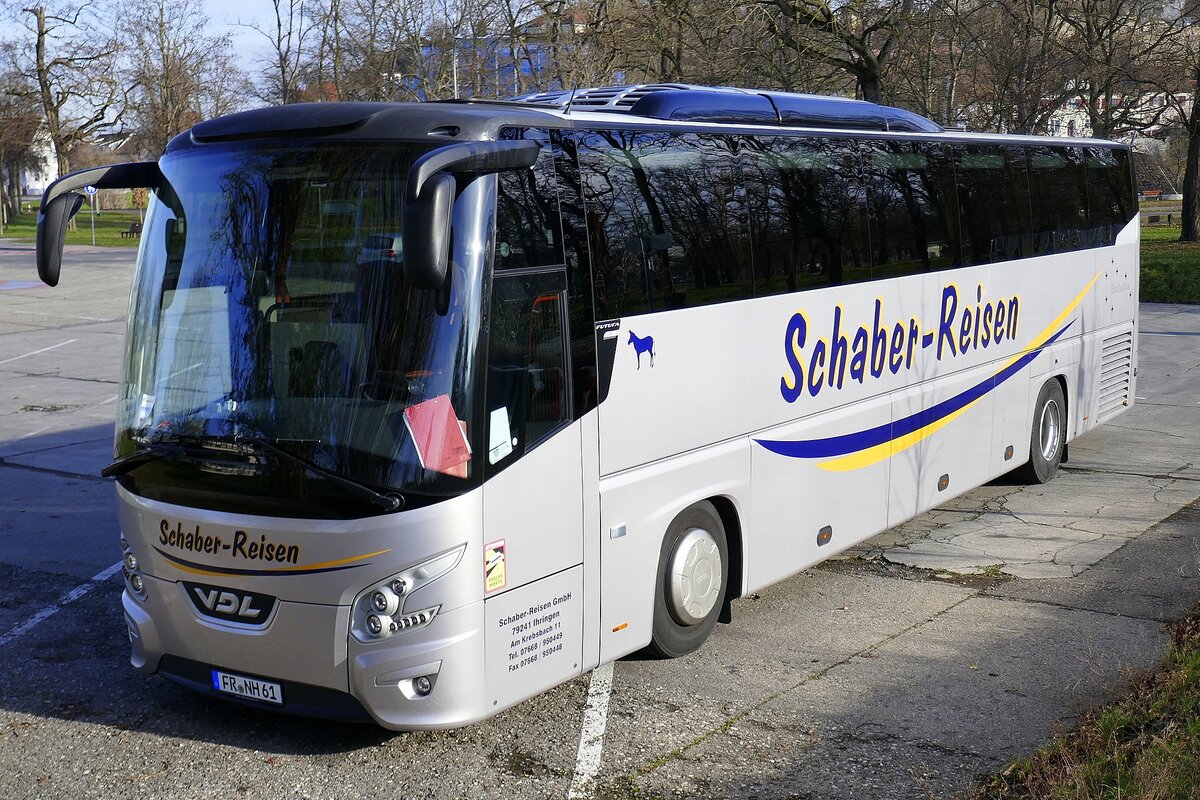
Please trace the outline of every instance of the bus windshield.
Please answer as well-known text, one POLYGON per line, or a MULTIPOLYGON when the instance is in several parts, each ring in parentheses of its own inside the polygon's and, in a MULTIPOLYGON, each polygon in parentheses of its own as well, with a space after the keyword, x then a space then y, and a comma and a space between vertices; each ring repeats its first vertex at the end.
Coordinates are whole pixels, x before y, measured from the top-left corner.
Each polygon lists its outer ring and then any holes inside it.
POLYGON ((122 459, 156 447, 164 456, 131 460, 122 484, 143 496, 194 506, 291 516, 351 516, 379 512, 348 491, 341 477, 378 491, 399 493, 410 506, 463 491, 479 482, 477 463, 471 459, 473 363, 480 276, 452 268, 448 306, 444 293, 411 289, 404 280, 401 208, 409 166, 427 148, 404 143, 242 143, 167 154, 160 162, 164 182, 153 194, 144 231, 129 321, 123 402, 118 414, 116 455, 122 459), (187 455, 163 444, 188 442, 187 455))

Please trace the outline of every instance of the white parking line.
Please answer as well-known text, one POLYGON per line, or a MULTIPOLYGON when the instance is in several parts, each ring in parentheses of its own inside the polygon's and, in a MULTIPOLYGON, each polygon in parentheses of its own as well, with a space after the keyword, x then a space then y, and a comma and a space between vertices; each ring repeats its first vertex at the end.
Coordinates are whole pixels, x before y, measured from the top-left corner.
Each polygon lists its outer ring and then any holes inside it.
POLYGON ((0 364, 4 364, 49 351, 64 346, 74 343, 78 339, 72 339, 64 342, 37 350, 20 355, 8 358, 9 359, 0 360, 0 364))
POLYGON ((578 800, 584 797, 600 768, 609 702, 613 680, 613 662, 598 667, 592 672, 588 693, 575 769, 567 800, 578 800))
POLYGON ((94 576, 86 582, 76 587, 58 599, 55 604, 45 607, 24 622, 16 626, 0 637, 0 648, 23 635, 55 614, 67 605, 76 601, 94 589, 119 571, 123 563, 119 561, 94 576))

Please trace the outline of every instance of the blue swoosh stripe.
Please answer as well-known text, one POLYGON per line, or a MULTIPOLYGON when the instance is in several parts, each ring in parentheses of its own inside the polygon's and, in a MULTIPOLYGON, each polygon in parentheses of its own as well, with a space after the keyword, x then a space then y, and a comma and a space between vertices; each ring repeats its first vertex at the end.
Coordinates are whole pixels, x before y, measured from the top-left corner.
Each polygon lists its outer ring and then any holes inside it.
POLYGON ((857 432, 819 439, 792 441, 758 439, 754 440, 772 453, 794 458, 824 458, 840 456, 877 446, 925 427, 957 411, 978 399, 1017 373, 1041 354, 1044 348, 1057 340, 1073 325, 1071 321, 1037 348, 1022 356, 1004 369, 955 396, 898 421, 857 432))

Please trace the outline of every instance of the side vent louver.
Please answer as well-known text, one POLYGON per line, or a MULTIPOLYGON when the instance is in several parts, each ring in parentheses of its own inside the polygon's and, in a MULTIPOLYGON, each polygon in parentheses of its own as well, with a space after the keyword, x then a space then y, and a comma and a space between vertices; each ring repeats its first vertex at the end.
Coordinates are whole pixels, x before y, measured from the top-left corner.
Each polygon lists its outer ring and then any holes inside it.
POLYGON ((1124 409, 1128 404, 1131 384, 1133 351, 1133 331, 1127 331, 1103 340, 1100 366, 1098 422, 1102 422, 1109 417, 1124 409))

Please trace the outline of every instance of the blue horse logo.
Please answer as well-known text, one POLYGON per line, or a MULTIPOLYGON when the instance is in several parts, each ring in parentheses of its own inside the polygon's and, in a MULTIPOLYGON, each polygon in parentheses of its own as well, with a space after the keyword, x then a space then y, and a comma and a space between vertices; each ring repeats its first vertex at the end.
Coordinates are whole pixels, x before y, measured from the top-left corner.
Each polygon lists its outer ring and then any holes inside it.
POLYGON ((633 332, 629 331, 628 343, 634 347, 637 358, 637 369, 640 369, 640 360, 643 353, 648 353, 650 361, 650 366, 654 367, 654 340, 651 336, 639 337, 633 332))

